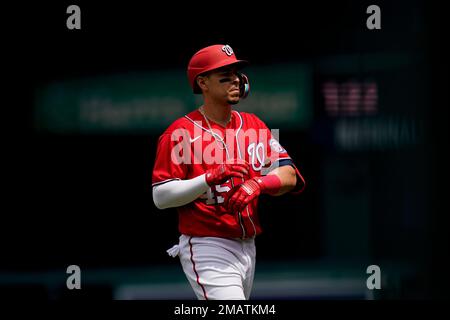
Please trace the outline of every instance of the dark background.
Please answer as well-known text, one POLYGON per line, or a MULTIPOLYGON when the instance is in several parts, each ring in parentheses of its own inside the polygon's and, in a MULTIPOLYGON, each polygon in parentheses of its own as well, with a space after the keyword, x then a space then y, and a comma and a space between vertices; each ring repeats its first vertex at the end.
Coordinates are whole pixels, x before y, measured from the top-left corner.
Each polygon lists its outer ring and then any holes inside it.
POLYGON ((13 55, 5 61, 12 73, 8 77, 7 96, 3 108, 13 111, 13 117, 3 117, 6 141, 5 145, 3 230, 1 271, 17 273, 58 269, 74 263, 90 268, 97 268, 164 265, 169 263, 165 251, 178 237, 176 211, 157 211, 151 196, 151 175, 158 134, 96 135, 60 134, 36 130, 33 117, 35 89, 50 82, 130 71, 156 71, 168 68, 185 68, 189 59, 199 48, 215 43, 231 44, 239 58, 248 59, 252 65, 303 62, 313 66, 316 85, 328 75, 320 67, 320 57, 335 55, 404 52, 422 57, 414 68, 405 69, 397 78, 377 73, 372 75, 384 80, 386 96, 379 97, 381 113, 408 116, 422 124, 418 141, 413 147, 378 151, 342 152, 327 145, 326 131, 330 120, 322 115, 320 95, 316 88, 314 98, 314 125, 309 130, 281 129, 283 145, 298 164, 307 182, 307 189, 300 197, 262 198, 260 214, 265 232, 257 240, 259 261, 291 261, 295 262, 357 260, 376 264, 382 261, 399 261, 415 268, 414 277, 404 280, 405 289, 394 298, 448 298, 445 258, 448 252, 447 156, 443 154, 448 145, 448 53, 442 48, 449 35, 444 33, 442 3, 418 1, 349 1, 290 4, 248 4, 232 3, 213 9, 199 3, 169 6, 126 2, 113 4, 76 1, 82 11, 82 30, 67 31, 65 10, 70 3, 28 5, 7 11, 15 23, 9 23, 7 39, 13 55), (327 207, 358 198, 361 194, 370 200, 368 247, 349 246, 342 239, 355 222, 343 204, 339 216, 327 216, 327 207), (382 29, 371 31, 365 27, 366 9, 369 4, 378 4, 382 12, 382 29))

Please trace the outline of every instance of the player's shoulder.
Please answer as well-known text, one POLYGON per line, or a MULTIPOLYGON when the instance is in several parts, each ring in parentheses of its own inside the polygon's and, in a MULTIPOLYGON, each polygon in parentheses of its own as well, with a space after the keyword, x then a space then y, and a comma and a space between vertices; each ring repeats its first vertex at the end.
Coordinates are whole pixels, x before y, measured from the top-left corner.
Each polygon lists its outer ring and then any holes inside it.
POLYGON ((265 124, 256 114, 247 112, 243 112, 234 110, 236 112, 240 115, 245 125, 246 124, 252 126, 265 126, 265 124))

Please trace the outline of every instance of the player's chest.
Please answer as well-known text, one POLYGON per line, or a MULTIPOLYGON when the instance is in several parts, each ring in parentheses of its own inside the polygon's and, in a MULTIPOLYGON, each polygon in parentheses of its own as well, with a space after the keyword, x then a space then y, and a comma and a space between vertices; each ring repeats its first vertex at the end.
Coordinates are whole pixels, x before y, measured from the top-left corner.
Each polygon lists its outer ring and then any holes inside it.
POLYGON ((268 163, 268 148, 267 144, 270 139, 270 132, 266 129, 228 129, 221 129, 213 128, 212 131, 198 130, 192 133, 190 147, 190 152, 195 162, 205 167, 223 162, 229 159, 244 159, 250 164, 253 171, 259 171, 268 163))

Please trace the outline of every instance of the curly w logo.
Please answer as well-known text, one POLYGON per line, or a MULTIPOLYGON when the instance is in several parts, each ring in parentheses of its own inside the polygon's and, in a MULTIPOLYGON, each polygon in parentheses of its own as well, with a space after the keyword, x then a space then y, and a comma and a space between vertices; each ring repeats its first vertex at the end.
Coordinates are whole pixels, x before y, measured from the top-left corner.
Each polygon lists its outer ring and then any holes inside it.
POLYGON ((233 53, 234 53, 232 48, 228 45, 226 45, 222 47, 222 51, 223 51, 229 56, 233 55, 233 53))

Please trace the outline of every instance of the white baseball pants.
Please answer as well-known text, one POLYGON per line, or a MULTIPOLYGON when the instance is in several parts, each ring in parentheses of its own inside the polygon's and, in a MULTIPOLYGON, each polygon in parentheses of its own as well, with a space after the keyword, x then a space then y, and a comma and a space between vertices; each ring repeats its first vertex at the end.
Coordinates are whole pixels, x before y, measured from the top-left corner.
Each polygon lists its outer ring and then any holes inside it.
POLYGON ((213 237, 193 237, 181 234, 179 244, 168 250, 169 255, 174 256, 178 255, 184 272, 199 300, 248 300, 252 289, 255 267, 255 261, 256 251, 254 239, 249 239, 245 240, 213 237))

